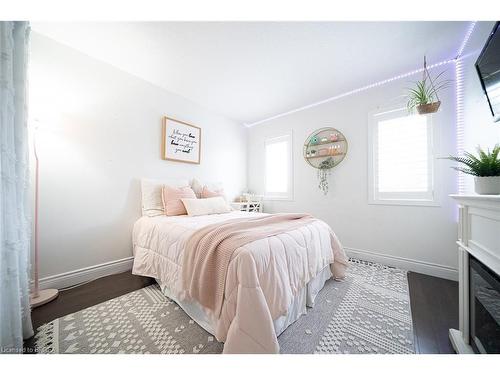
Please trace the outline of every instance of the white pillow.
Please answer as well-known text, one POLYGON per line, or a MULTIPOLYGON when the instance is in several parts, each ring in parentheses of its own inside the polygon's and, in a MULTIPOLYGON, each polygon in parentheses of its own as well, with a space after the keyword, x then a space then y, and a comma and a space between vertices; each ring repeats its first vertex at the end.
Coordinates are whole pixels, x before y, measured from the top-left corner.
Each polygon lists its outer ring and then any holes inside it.
POLYGON ((226 213, 232 211, 231 207, 227 203, 222 197, 214 197, 210 198, 200 199, 184 198, 180 198, 183 203, 189 216, 195 216, 215 214, 226 213))
POLYGON ((188 180, 181 180, 183 179, 175 180, 158 180, 146 179, 142 178, 141 181, 142 205, 142 216, 155 216, 164 215, 164 210, 162 196, 162 187, 165 185, 169 185, 177 188, 182 187, 189 186, 188 180))
POLYGON ((203 185, 198 179, 194 178, 191 181, 191 187, 198 199, 199 197, 200 199, 202 188, 203 190, 203 185))

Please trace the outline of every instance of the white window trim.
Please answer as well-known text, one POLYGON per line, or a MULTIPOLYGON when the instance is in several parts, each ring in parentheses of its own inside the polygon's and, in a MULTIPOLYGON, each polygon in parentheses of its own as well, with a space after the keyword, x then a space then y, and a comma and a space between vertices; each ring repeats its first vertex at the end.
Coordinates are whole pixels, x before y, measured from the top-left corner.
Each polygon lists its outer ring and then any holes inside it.
POLYGON ((269 201, 293 201, 293 169, 293 140, 292 133, 290 132, 275 137, 267 138, 264 142, 264 198, 262 199, 269 201), (267 192, 267 183, 266 178, 267 173, 266 169, 267 167, 265 157, 266 150, 266 146, 271 143, 279 142, 284 139, 288 139, 289 149, 289 162, 288 185, 289 189, 287 193, 279 193, 267 192))
POLYGON ((377 167, 374 155, 376 144, 376 135, 378 121, 382 118, 395 118, 398 114, 403 115, 407 112, 407 108, 393 108, 391 109, 373 111, 369 113, 368 124, 368 203, 376 205, 392 205, 415 206, 441 206, 440 197, 440 164, 436 162, 438 152, 440 144, 440 140, 438 127, 433 122, 432 115, 428 115, 429 126, 431 130, 428 140, 429 144, 429 154, 430 172, 429 176, 432 180, 433 191, 426 196, 422 193, 422 198, 415 198, 413 193, 380 193, 376 191, 377 182, 376 179, 378 177, 375 173, 377 167))

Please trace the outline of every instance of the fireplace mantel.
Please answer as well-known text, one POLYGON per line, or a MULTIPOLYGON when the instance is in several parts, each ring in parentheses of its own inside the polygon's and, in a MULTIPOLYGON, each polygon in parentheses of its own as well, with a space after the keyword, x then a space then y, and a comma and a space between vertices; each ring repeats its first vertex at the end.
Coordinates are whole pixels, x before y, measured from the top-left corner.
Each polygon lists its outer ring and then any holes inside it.
POLYGON ((473 256, 496 273, 500 275, 500 195, 451 195, 457 202, 459 206, 458 246, 459 286, 459 330, 450 329, 450 339, 454 348, 457 353, 474 353, 470 345, 469 298, 469 256, 473 256))

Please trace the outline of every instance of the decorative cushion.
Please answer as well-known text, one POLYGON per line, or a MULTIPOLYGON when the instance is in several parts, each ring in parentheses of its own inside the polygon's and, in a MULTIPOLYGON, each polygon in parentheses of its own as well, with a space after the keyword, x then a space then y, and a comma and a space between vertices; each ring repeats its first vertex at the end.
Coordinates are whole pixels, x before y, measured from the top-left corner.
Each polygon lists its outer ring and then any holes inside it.
POLYGON ((206 185, 204 186, 203 187, 200 196, 200 198, 204 198, 221 197, 225 198, 224 190, 222 189, 212 190, 206 185))
POLYGON ((225 200, 221 197, 211 197, 213 198, 197 199, 191 199, 181 198, 182 202, 189 216, 196 216, 205 215, 226 213, 231 211, 231 208, 225 200))
POLYGON ((163 199, 164 209, 165 215, 170 216, 186 215, 187 211, 181 199, 188 198, 197 199, 195 194, 191 187, 187 186, 179 188, 173 187, 166 184, 163 188, 163 199))
POLYGON ((198 198, 203 198, 202 196, 202 192, 204 187, 207 187, 208 190, 215 191, 223 191, 223 184, 219 182, 220 183, 213 183, 207 182, 203 184, 202 184, 198 179, 194 178, 191 181, 191 186, 195 193, 198 198))
POLYGON ((172 179, 168 180, 160 180, 146 179, 142 178, 141 181, 142 205, 142 216, 155 216, 164 215, 164 207, 162 197, 162 189, 164 185, 167 185, 175 187, 181 187, 189 185, 188 180, 181 180, 183 179, 176 180, 172 179))
POLYGON ((197 198, 201 198, 201 193, 203 189, 203 186, 198 179, 194 178, 191 180, 191 184, 190 184, 197 197, 197 198))

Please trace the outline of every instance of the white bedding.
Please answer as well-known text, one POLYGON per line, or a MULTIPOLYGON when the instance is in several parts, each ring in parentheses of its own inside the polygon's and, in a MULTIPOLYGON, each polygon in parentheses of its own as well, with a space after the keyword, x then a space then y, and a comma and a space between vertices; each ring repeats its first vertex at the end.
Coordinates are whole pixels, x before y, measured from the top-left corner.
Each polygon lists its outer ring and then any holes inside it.
MULTIPOLYGON (((187 216, 171 216, 143 217, 135 223, 133 233, 134 254, 135 256, 133 273, 156 278, 164 293, 170 298, 174 299, 191 317, 220 341, 226 341, 225 352, 228 346, 234 347, 237 352, 272 352, 276 350, 263 342, 255 347, 246 349, 258 336, 240 339, 245 333, 244 327, 231 327, 236 316, 235 307, 241 301, 230 295, 222 316, 216 316, 213 312, 186 298, 182 283, 182 274, 183 254, 185 241, 197 230, 207 225, 225 221, 233 218, 259 216, 267 214, 233 211, 229 213, 191 217, 187 216), (231 339, 236 345, 228 345, 231 334, 239 339, 231 339)), ((330 238, 330 227, 319 219, 316 222, 293 231, 278 235, 274 239, 262 239, 244 246, 245 250, 252 253, 260 271, 271 264, 281 264, 279 274, 263 271, 259 277, 259 286, 265 299, 271 324, 274 325, 275 338, 289 325, 306 312, 306 305, 312 306, 315 297, 326 281, 332 274, 329 266, 333 261, 333 253, 330 238)), ((232 266, 227 276, 233 280, 238 278, 238 263, 232 266)), ((246 323, 239 320, 237 325, 242 326, 246 323)), ((232 259, 236 258, 240 252, 235 252, 232 259)), ((265 332, 261 332, 263 336, 270 336, 265 332)), ((251 327, 258 332, 259 328, 251 327)), ((277 340, 273 347, 277 348, 277 340)))
MULTIPOLYGON (((187 215, 173 216, 165 216, 165 215, 153 217, 143 216, 135 223, 133 231, 133 251, 135 257, 142 256, 148 256, 148 250, 152 250, 155 254, 149 254, 150 256, 161 258, 159 262, 151 263, 147 263, 148 268, 139 270, 145 272, 144 276, 151 276, 155 275, 158 267, 164 267, 161 270, 160 286, 167 286, 174 296, 182 295, 182 289, 180 273, 182 269, 184 245, 184 241, 196 230, 208 225, 234 218, 245 217, 253 217, 266 214, 237 211, 228 212, 230 213, 196 216, 192 217, 187 215), (167 263, 159 264, 164 261, 167 263)), ((139 262, 133 262, 135 266, 139 262)), ((135 269, 132 271, 140 271, 135 269)))

